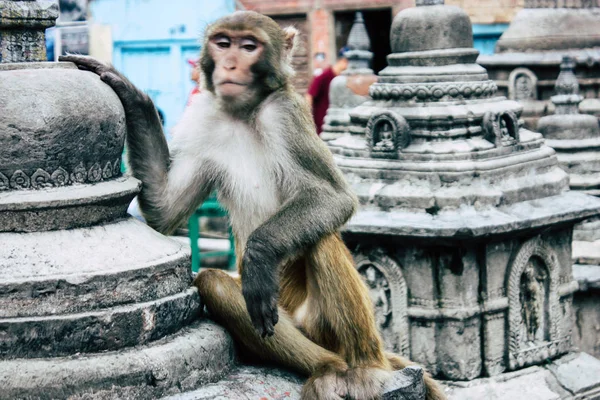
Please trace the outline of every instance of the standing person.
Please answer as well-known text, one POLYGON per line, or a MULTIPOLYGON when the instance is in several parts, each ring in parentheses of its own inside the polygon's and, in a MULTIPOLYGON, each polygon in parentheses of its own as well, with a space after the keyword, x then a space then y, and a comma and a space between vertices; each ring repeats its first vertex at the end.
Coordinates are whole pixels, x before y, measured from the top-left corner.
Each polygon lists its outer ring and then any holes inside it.
POLYGON ((188 59, 187 62, 191 66, 190 79, 194 82, 194 86, 188 97, 187 106, 189 106, 194 95, 200 93, 200 70, 198 60, 188 59))
POLYGON ((318 135, 321 134, 323 122, 329 105, 329 89, 331 81, 348 67, 348 61, 344 54, 349 49, 345 47, 339 51, 338 56, 334 65, 324 70, 321 74, 314 77, 305 96, 311 108, 318 135))

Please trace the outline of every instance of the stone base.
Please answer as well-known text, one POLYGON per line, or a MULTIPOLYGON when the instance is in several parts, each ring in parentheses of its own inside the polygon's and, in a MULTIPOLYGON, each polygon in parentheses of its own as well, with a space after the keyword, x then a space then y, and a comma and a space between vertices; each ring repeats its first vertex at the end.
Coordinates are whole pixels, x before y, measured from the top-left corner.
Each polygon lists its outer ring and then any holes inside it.
POLYGON ((150 399, 191 390, 218 380, 229 371, 234 359, 233 341, 223 328, 209 321, 201 321, 181 330, 178 334, 159 340, 148 345, 111 352, 80 355, 66 357, 31 359, 19 359, 0 361, 0 400, 19 399, 38 400, 68 398, 72 400, 87 399, 150 399))
MULTIPOLYGON (((252 399, 270 400, 283 399, 290 400, 299 399, 302 386, 306 379, 292 373, 277 369, 251 366, 242 366, 226 376, 222 381, 205 386, 198 390, 186 393, 179 394, 162 399, 165 400, 252 399)), ((385 390, 382 400, 425 400, 425 393, 422 379, 423 375, 421 367, 410 367, 401 371, 397 371, 385 390)))
POLYGON ((513 400, 520 399, 535 400, 584 399, 588 400, 600 399, 600 360, 585 353, 573 353, 565 356, 542 367, 536 366, 513 372, 506 373, 490 378, 484 378, 466 382, 446 382, 448 388, 447 392, 449 400, 513 400))

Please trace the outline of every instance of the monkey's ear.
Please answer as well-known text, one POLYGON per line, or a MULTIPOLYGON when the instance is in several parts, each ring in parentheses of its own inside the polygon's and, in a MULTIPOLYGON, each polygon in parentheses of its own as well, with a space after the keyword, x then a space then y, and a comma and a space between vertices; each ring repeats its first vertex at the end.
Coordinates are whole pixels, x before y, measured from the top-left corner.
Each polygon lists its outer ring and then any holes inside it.
POLYGON ((283 29, 284 33, 284 48, 287 54, 292 54, 294 52, 299 35, 299 31, 295 27, 289 26, 283 29))

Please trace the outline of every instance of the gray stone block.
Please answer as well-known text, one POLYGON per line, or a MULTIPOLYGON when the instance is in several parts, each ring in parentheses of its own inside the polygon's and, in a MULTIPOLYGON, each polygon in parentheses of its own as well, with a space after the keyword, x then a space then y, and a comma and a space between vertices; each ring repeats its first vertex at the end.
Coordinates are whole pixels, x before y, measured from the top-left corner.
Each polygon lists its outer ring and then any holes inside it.
POLYGON ((26 399, 30 400, 77 399, 111 400, 134 399, 151 399, 191 390, 203 385, 219 380, 230 368, 234 359, 233 342, 223 328, 209 321, 202 321, 182 330, 177 334, 146 345, 118 351, 93 354, 75 354, 68 357, 54 358, 5 360, 0 362, 0 400, 26 399))
MULTIPOLYGON (((302 385, 305 379, 293 373, 278 369, 253 366, 241 366, 227 375, 220 381, 203 387, 197 390, 167 397, 161 400, 230 400, 234 399, 289 400, 299 399, 302 385)), ((423 370, 418 367, 409 367, 395 373, 385 389, 381 400, 425 400, 425 389, 423 385, 423 370)))

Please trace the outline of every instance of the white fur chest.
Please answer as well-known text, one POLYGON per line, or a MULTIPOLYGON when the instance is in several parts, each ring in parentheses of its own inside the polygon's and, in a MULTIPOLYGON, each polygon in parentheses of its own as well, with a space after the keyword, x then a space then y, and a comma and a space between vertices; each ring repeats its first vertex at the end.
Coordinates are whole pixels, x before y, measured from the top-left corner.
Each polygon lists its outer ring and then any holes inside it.
POLYGON ((245 244, 249 234, 274 213, 279 207, 279 198, 276 179, 278 166, 272 160, 268 152, 268 147, 258 139, 256 133, 244 126, 233 126, 231 138, 221 152, 212 155, 213 159, 223 168, 225 175, 219 189, 219 199, 229 211, 236 238, 241 244, 245 244))

